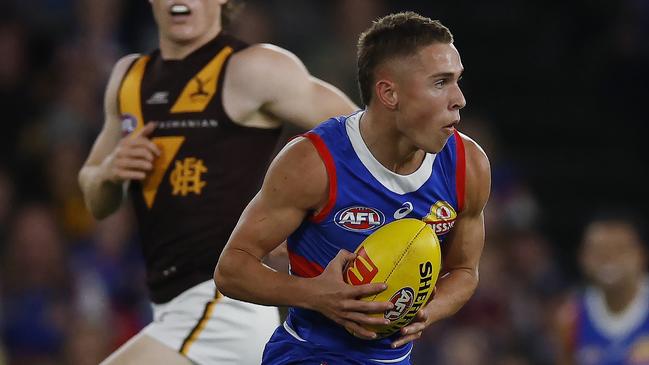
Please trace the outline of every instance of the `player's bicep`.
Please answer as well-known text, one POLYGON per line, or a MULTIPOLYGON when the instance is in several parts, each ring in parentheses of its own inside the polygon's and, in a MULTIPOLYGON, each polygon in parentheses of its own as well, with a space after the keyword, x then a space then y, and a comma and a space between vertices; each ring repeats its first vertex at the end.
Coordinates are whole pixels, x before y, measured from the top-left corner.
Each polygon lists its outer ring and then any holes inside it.
POLYGON ((460 269, 473 271, 477 272, 479 261, 484 245, 484 238, 485 234, 484 225, 484 217, 482 213, 477 216, 468 215, 464 216, 460 215, 449 238, 445 243, 445 253, 443 261, 443 270, 446 272, 460 269))
POLYGON ((350 113, 357 109, 353 102, 339 90, 333 86, 310 75, 303 63, 293 54, 286 50, 270 45, 257 45, 237 56, 237 61, 231 68, 232 76, 230 85, 239 89, 238 93, 245 96, 249 101, 280 121, 286 121, 307 129, 312 128, 320 122, 334 116, 350 113), (237 80, 244 80, 247 82, 234 82, 237 80), (253 83, 249 80, 258 80, 253 83))
POLYGON ((84 165, 89 166, 99 165, 118 143, 122 136, 118 104, 118 92, 122 79, 132 63, 137 57, 137 55, 128 55, 119 60, 115 65, 112 72, 107 85, 104 97, 104 123, 101 131, 96 140, 84 165))
POLYGON ((490 193, 491 177, 489 162, 483 150, 473 141, 463 136, 466 160, 466 168, 465 205, 464 209, 459 215, 452 233, 447 242, 444 264, 445 270, 460 269, 474 270, 477 275, 479 261, 484 245, 485 236, 484 217, 484 209, 490 193))

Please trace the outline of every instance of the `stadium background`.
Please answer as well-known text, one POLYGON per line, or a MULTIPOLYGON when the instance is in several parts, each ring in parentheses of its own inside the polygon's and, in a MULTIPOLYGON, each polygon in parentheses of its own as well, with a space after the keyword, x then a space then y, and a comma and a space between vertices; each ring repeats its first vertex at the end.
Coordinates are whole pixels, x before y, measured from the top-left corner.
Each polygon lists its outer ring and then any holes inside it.
MULTIPOLYGON (((649 81, 649 2, 643 0, 533 1, 495 0, 487 2, 460 1, 312 0, 250 0, 231 30, 249 42, 271 42, 291 50, 301 58, 313 74, 336 85, 358 102, 355 80, 355 40, 375 17, 397 10, 413 10, 443 21, 453 32, 466 69, 463 86, 468 102, 460 129, 475 138, 489 153, 493 169, 493 193, 487 209, 487 242, 481 268, 481 284, 475 296, 457 316, 431 327, 415 348, 413 364, 553 364, 557 347, 551 323, 558 302, 581 283, 575 255, 583 223, 597 209, 623 205, 631 207, 647 217, 647 170, 649 166, 646 105, 649 81)), ((112 65, 123 54, 155 48, 155 29, 147 0, 5 0, 0 20, 0 101, 3 112, 0 135, 0 352, 0 364, 94 364, 143 326, 150 317, 132 212, 126 208, 99 225, 86 214, 76 181, 77 172, 101 126, 103 89, 112 65)))

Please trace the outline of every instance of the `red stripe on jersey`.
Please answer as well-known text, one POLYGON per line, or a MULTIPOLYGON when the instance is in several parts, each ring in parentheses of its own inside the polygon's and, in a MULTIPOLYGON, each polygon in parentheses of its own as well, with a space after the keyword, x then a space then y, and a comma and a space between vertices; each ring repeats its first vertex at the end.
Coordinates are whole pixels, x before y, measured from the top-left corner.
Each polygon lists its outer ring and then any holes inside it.
POLYGON ((310 217, 310 220, 315 223, 319 223, 328 215, 335 205, 337 193, 337 185, 336 170, 333 158, 326 145, 320 136, 313 132, 309 132, 303 135, 312 142, 325 165, 328 177, 329 185, 329 196, 326 205, 316 214, 310 217))
POLYGON ((324 269, 322 266, 303 257, 289 251, 288 253, 290 264, 291 272, 301 277, 308 278, 316 277, 322 273, 324 269))
POLYGON ((465 180, 466 170, 465 151, 464 144, 459 132, 455 129, 454 135, 456 143, 456 188, 458 207, 458 213, 463 210, 464 205, 465 193, 465 180))

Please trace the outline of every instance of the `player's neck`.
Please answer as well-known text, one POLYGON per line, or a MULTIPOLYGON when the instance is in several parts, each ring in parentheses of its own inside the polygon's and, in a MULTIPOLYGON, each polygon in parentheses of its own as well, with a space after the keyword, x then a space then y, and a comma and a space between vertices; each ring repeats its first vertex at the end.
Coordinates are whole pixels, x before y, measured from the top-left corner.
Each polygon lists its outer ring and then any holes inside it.
POLYGON ((639 277, 634 280, 630 280, 627 282, 614 287, 606 288, 602 288, 602 289, 608 310, 612 313, 620 313, 626 310, 636 297, 643 283, 643 278, 639 277))
POLYGON ((398 174, 407 175, 416 171, 421 165, 425 157, 426 153, 415 146, 406 138, 394 128, 394 124, 386 114, 373 112, 369 107, 364 113, 361 118, 359 128, 362 139, 376 160, 388 169, 398 174))
POLYGON ((212 29, 209 33, 208 31, 199 37, 190 41, 184 42, 179 42, 160 35, 159 47, 162 59, 167 60, 179 60, 183 59, 193 52, 212 40, 221 32, 221 27, 212 29))

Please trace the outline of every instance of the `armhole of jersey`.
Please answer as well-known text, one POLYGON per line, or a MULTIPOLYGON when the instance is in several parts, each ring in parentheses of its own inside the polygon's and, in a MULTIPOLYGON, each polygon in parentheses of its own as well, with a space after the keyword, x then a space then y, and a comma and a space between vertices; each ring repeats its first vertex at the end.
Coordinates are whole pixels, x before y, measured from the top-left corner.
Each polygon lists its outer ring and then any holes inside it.
POLYGON ((329 193, 327 202, 321 210, 310 217, 309 218, 312 222, 319 223, 328 215, 335 205, 337 193, 337 187, 336 170, 334 162, 330 152, 326 145, 320 136, 313 132, 309 132, 302 135, 309 139, 313 144, 325 165, 328 177, 329 185, 329 193))
POLYGON ((466 168, 465 149, 463 141, 460 133, 456 130, 454 133, 456 153, 456 166, 455 170, 456 174, 456 191, 458 207, 458 213, 463 210, 464 206, 465 195, 466 173, 466 168))
POLYGON ((237 125, 231 117, 226 110, 224 100, 224 95, 225 79, 229 64, 233 55, 235 55, 241 49, 235 49, 224 61, 222 67, 219 72, 218 79, 218 83, 216 92, 216 96, 224 117, 226 118, 227 122, 237 125))
POLYGON ((144 122, 142 110, 141 89, 142 82, 150 56, 146 55, 136 58, 127 70, 122 79, 118 91, 118 111, 122 119, 125 114, 129 114, 136 122, 136 126, 133 131, 137 131, 144 127, 144 122))
POLYGON ((123 114, 121 106, 121 96, 122 92, 121 91, 123 87, 125 81, 127 77, 133 68, 136 63, 143 57, 145 57, 143 55, 139 55, 139 56, 133 58, 133 59, 126 70, 123 74, 120 81, 119 85, 117 89, 117 107, 119 115, 123 114))

